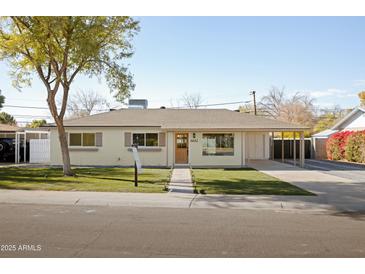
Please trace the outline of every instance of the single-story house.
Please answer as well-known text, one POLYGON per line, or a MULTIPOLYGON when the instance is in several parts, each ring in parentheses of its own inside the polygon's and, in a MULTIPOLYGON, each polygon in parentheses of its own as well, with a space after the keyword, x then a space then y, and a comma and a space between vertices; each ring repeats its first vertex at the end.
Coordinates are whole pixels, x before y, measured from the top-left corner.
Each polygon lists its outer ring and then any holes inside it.
POLYGON ((365 106, 359 106, 355 108, 341 119, 334 125, 329 129, 323 131, 313 135, 312 137, 313 143, 313 148, 316 159, 327 159, 326 150, 325 146, 328 138, 332 135, 338 132, 345 131, 354 131, 365 130, 365 106))
MULTIPOLYGON (((302 147, 304 151, 303 131, 308 129, 302 126, 229 110, 223 109, 133 109, 129 108, 111 111, 80 118, 65 120, 64 124, 67 134, 70 156, 72 165, 121 166, 130 166, 134 164, 131 149, 132 144, 137 144, 142 165, 168 167, 188 164, 195 167, 243 167, 250 159, 270 159, 272 154, 272 137, 275 132, 300 132, 302 147)), ((51 165, 62 165, 62 159, 57 128, 53 123, 50 127, 51 165)), ((304 154, 303 152, 299 163, 304 164, 304 154)))

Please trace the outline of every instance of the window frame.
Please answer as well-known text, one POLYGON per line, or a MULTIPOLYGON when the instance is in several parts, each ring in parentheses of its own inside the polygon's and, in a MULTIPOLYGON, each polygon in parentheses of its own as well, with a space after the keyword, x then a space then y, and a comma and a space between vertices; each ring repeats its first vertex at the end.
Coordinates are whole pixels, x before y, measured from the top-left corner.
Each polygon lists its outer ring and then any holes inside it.
MULTIPOLYGON (((200 154, 204 157, 210 157, 210 156, 214 157, 218 156, 219 157, 234 157, 235 155, 235 133, 233 132, 205 132, 207 133, 202 133, 202 154, 200 154), (232 135, 233 140, 232 141, 232 154, 227 155, 221 154, 204 154, 204 135, 232 135)), ((208 148, 207 146, 206 148, 208 148)))
POLYGON ((138 148, 156 148, 160 147, 160 139, 159 141, 160 136, 159 132, 132 132, 131 135, 131 145, 132 147, 134 143, 133 142, 133 136, 136 134, 143 134, 144 136, 144 145, 142 146, 138 146, 138 148), (157 134, 157 145, 155 146, 149 146, 145 145, 147 144, 147 137, 146 135, 149 134, 157 134))
POLYGON ((96 132, 70 132, 68 134, 68 146, 72 148, 92 148, 96 147, 96 132), (94 145, 92 146, 84 146, 83 143, 83 135, 84 133, 87 134, 94 134, 94 145), (70 141, 71 137, 71 134, 81 134, 81 145, 71 145, 70 141))

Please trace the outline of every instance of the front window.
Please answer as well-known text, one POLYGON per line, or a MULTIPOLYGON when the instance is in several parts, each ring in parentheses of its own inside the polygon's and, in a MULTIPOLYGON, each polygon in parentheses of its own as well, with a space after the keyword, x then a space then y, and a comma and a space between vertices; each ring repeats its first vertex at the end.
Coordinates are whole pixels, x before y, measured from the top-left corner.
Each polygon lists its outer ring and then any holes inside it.
POLYGON ((95 146, 95 133, 70 133, 69 136, 69 146, 95 146))
POLYGON ((233 156, 234 154, 234 138, 233 134, 203 134, 203 150, 202 154, 206 156, 233 156))
POLYGON ((83 133, 83 146, 95 146, 95 134, 93 133, 83 133))
POLYGON ((158 133, 133 133, 133 138, 132 136, 133 141, 133 145, 137 145, 143 147, 157 147, 158 145, 158 133))
POLYGON ((145 134, 141 134, 139 133, 137 134, 133 134, 133 145, 144 146, 145 146, 145 134))
POLYGON ((146 146, 158 146, 158 134, 156 133, 147 133, 146 136, 146 146))
POLYGON ((81 140, 82 140, 81 136, 83 135, 80 133, 70 133, 70 146, 81 146, 82 144, 81 140))

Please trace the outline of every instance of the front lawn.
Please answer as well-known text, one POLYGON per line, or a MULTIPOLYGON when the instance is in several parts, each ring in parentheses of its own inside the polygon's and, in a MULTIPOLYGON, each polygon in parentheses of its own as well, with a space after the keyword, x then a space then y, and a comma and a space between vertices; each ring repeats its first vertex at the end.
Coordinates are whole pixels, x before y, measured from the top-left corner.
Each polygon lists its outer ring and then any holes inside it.
POLYGON ((139 187, 134 187, 134 168, 78 168, 72 169, 78 174, 74 177, 63 177, 62 169, 56 168, 25 168, 5 167, 0 169, 0 188, 5 189, 45 190, 70 191, 95 191, 118 192, 164 192, 164 185, 169 176, 169 169, 143 169, 143 173, 139 175, 139 187))
POLYGON ((199 193, 208 194, 241 194, 264 195, 315 195, 307 191, 283 181, 260 172, 254 169, 247 168, 243 169, 194 169, 193 172, 196 184, 196 189, 199 193))

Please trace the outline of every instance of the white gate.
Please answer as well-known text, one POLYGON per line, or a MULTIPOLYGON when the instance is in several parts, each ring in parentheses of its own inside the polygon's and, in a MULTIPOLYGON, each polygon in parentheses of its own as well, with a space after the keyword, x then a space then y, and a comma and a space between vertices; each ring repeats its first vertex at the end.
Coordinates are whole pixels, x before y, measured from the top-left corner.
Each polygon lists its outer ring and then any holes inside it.
POLYGON ((48 139, 32 139, 28 142, 30 142, 30 155, 29 162, 32 163, 49 163, 50 161, 50 140, 48 139))

